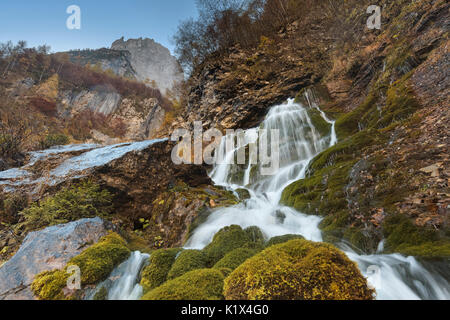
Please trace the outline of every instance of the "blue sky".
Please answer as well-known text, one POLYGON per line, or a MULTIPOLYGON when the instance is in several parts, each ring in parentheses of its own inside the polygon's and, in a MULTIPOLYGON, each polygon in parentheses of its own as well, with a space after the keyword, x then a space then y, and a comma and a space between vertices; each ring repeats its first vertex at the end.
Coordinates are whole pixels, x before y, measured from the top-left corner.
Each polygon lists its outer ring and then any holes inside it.
POLYGON ((26 40, 30 47, 45 44, 50 45, 53 52, 76 49, 109 47, 113 41, 122 37, 129 38, 149 37, 166 46, 173 52, 172 36, 175 32, 180 21, 197 15, 195 0, 58 0, 0 0, 0 42, 26 40), (81 30, 70 30, 66 28, 66 21, 69 16, 65 10, 71 5, 78 5, 81 9, 81 30))

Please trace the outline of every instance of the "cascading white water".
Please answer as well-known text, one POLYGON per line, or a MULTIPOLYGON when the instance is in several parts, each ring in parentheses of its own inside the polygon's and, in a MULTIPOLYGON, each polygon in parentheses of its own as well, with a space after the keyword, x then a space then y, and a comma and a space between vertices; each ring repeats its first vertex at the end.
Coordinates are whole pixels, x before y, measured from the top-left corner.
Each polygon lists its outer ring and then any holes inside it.
MULTIPOLYGON (((316 155, 337 143, 334 121, 329 120, 315 102, 311 91, 304 96, 309 103, 309 108, 317 108, 325 121, 331 125, 330 134, 326 137, 321 137, 308 115, 307 108, 290 100, 285 104, 272 107, 261 127, 265 129, 280 129, 280 168, 275 175, 263 177, 257 174, 258 166, 249 164, 245 166, 234 165, 227 161, 217 164, 210 174, 215 183, 233 190, 244 188, 250 192, 251 198, 233 207, 217 209, 211 214, 205 223, 198 227, 187 243, 185 247, 200 249, 210 243, 215 233, 225 226, 238 225, 244 228, 251 226, 258 226, 267 238, 287 234, 299 234, 312 241, 322 241, 321 233, 318 226, 321 220, 318 216, 306 215, 279 204, 282 192, 290 184, 305 177, 307 166, 316 155)), ((398 254, 388 255, 379 254, 366 256, 357 254, 343 244, 341 247, 352 260, 358 263, 362 273, 368 278, 368 282, 377 290, 377 299, 450 299, 449 281, 435 269, 427 268, 412 257, 404 257, 398 254)), ((240 147, 257 143, 259 128, 245 131, 245 140, 230 152, 226 152, 227 141, 239 141, 235 135, 228 135, 222 140, 217 154, 224 160, 234 159, 240 147)), ((257 156, 249 151, 248 158, 257 156)))
MULTIPOLYGON (((322 238, 318 225, 321 219, 316 216, 300 214, 291 208, 279 205, 282 192, 289 184, 300 179, 304 178, 307 166, 313 157, 336 142, 331 135, 327 137, 321 137, 311 120, 306 109, 290 99, 286 104, 276 106, 271 109, 261 127, 256 129, 251 129, 245 132, 246 138, 244 144, 256 143, 260 128, 268 130, 279 129, 279 140, 280 167, 276 174, 271 176, 262 176, 258 174, 259 165, 249 165, 243 168, 230 164, 228 160, 234 157, 241 146, 239 145, 230 153, 226 154, 227 139, 236 140, 236 135, 229 135, 223 138, 218 149, 218 155, 225 153, 224 160, 213 169, 211 177, 215 184, 227 187, 231 189, 246 188, 252 197, 236 206, 219 209, 213 212, 205 223, 197 228, 185 246, 192 248, 202 248, 210 242, 217 231, 226 226, 237 224, 243 227, 258 226, 264 233, 268 237, 290 234, 301 234, 307 239, 320 242, 322 238), (243 174, 236 174, 243 179, 234 179, 233 175, 240 170, 244 170, 243 174)), ((250 148, 249 157, 257 157, 258 150, 250 148)))
POLYGON ((97 285, 96 289, 87 294, 87 300, 92 300, 97 292, 103 288, 107 290, 108 294, 106 300, 139 300, 143 293, 143 288, 139 285, 140 277, 140 273, 150 256, 137 251, 132 253, 128 259, 117 267, 111 274, 108 279, 97 285))

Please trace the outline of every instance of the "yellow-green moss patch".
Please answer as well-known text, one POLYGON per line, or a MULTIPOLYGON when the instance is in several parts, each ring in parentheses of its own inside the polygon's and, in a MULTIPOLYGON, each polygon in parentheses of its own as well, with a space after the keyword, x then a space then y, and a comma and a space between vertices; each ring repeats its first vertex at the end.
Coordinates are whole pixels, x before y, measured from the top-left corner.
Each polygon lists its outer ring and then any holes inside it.
POLYGON ((395 214, 386 218, 383 225, 384 233, 386 240, 385 248, 387 252, 398 252, 403 254, 426 258, 446 258, 450 257, 450 241, 448 237, 440 235, 436 230, 430 228, 418 227, 407 217, 401 214, 395 214))
POLYGON ((260 239, 260 237, 254 229, 252 229, 248 232, 244 231, 241 227, 236 225, 232 225, 224 228, 217 232, 214 237, 212 242, 207 246, 203 250, 208 258, 208 265, 212 266, 225 256, 229 252, 235 249, 243 247, 249 247, 257 245, 257 244, 260 239), (253 235, 255 237, 256 242, 251 240, 253 235))
POLYGON ((299 239, 272 246, 246 261, 228 276, 225 281, 224 292, 225 298, 229 300, 349 300, 366 300, 373 299, 373 291, 368 288, 366 279, 362 276, 355 263, 349 260, 345 254, 329 244, 319 243, 299 239))
POLYGON ((207 258, 204 252, 197 250, 183 250, 176 259, 166 278, 169 280, 176 278, 183 275, 188 272, 193 270, 205 268, 207 264, 207 258))
POLYGON ((144 268, 142 272, 142 276, 140 284, 144 288, 144 292, 151 290, 161 285, 167 280, 167 276, 174 262, 177 255, 182 249, 176 248, 172 249, 160 249, 153 252, 150 256, 149 265, 144 268))
POLYGON ((274 245, 283 243, 287 242, 291 240, 298 239, 304 239, 304 237, 300 235, 288 234, 286 235, 285 235, 273 237, 265 244, 266 249, 267 248, 274 245))
POLYGON ((187 273, 180 277, 168 281, 162 285, 150 291, 142 297, 143 300, 223 300, 223 282, 225 277, 222 271, 217 269, 199 269, 187 273))
POLYGON ((125 260, 129 256, 130 252, 126 245, 126 243, 117 233, 112 233, 102 238, 97 244, 90 247, 77 256, 71 259, 63 270, 46 271, 37 275, 32 283, 31 288, 34 294, 41 300, 61 300, 70 298, 65 295, 63 291, 67 284, 67 280, 71 274, 67 272, 67 268, 72 265, 80 268, 82 286, 97 284, 99 282, 106 279, 116 266, 125 260))
POLYGON ((237 248, 228 253, 220 260, 215 264, 213 268, 219 269, 223 268, 227 268, 233 270, 235 269, 249 258, 250 258, 256 254, 259 250, 247 248, 237 248))
POLYGON ((115 233, 112 233, 105 237, 98 243, 90 247, 69 261, 68 266, 73 265, 78 266, 81 271, 81 277, 82 285, 86 285, 95 284, 106 279, 116 266, 128 258, 130 254, 130 252, 125 241, 120 236, 115 233))

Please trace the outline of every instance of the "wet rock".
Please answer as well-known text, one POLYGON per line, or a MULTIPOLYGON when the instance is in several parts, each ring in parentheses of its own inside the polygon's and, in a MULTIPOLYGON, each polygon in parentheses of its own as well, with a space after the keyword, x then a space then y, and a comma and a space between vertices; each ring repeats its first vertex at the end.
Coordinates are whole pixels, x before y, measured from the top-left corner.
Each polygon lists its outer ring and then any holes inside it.
POLYGON ((109 230, 113 229, 113 226, 99 218, 92 219, 84 219, 66 224, 50 227, 40 231, 30 233, 25 239, 17 253, 0 268, 0 300, 34 299, 32 292, 29 288, 34 278, 34 276, 44 271, 49 271, 57 269, 62 269, 70 259, 79 254, 88 247, 97 242, 102 237, 106 235, 109 230))

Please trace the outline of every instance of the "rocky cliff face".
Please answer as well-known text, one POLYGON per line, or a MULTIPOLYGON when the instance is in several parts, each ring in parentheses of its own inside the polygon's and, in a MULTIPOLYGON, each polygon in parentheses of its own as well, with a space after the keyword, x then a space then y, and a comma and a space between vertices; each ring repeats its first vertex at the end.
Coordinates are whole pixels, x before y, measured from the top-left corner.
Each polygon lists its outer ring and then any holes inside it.
POLYGON ((160 44, 151 39, 146 38, 132 39, 126 41, 122 38, 113 43, 110 49, 104 48, 96 50, 81 50, 68 52, 72 62, 87 66, 101 69, 104 71, 111 72, 117 75, 144 82, 148 85, 159 89, 164 95, 167 89, 172 89, 175 83, 179 83, 184 80, 184 74, 182 69, 176 58, 172 56, 169 50, 160 44))
MULTIPOLYGON (((116 92, 97 87, 90 90, 84 90, 80 92, 68 91, 60 92, 58 109, 61 116, 65 118, 72 118, 87 110, 96 114, 100 114, 110 118, 110 121, 120 121, 124 126, 125 131, 121 138, 127 140, 140 140, 152 138, 156 136, 158 131, 163 123, 166 111, 160 105, 157 99, 152 98, 144 99, 135 99, 128 97, 123 97, 116 92)), ((97 142, 119 141, 113 139, 106 134, 95 134, 94 132, 93 137, 97 142)))
POLYGON ((112 50, 126 51, 130 53, 130 63, 136 73, 136 78, 141 81, 151 84, 152 81, 155 81, 157 86, 163 94, 168 89, 172 89, 175 83, 180 82, 184 80, 183 72, 176 58, 171 55, 169 50, 152 39, 144 38, 134 39, 130 39, 125 42, 123 38, 114 42, 111 47, 112 50))
POLYGON ((97 50, 85 50, 69 51, 68 53, 70 57, 72 62, 77 63, 83 65, 88 65, 96 67, 99 67, 105 71, 110 70, 115 74, 123 77, 132 78, 132 79, 136 78, 136 72, 131 64, 131 53, 127 51, 117 50, 111 50, 106 48, 102 48, 97 50))

